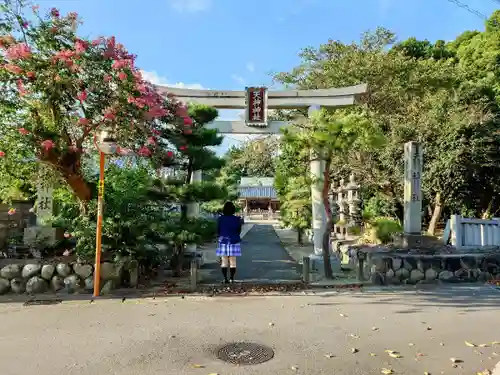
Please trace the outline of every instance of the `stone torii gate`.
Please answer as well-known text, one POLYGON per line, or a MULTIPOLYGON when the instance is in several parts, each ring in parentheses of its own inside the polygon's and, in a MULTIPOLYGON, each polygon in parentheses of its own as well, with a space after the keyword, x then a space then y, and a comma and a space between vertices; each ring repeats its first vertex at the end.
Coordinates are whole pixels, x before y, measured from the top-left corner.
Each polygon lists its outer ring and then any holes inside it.
MULTIPOLYGON (((329 108, 352 106, 358 102, 359 97, 367 92, 367 84, 361 84, 354 86, 339 88, 308 90, 295 90, 269 91, 264 87, 249 87, 244 91, 228 91, 188 89, 174 88, 155 84, 156 91, 165 95, 169 93, 173 94, 180 100, 184 102, 194 102, 211 106, 220 109, 246 109, 245 120, 233 121, 214 121, 206 127, 216 129, 223 134, 279 134, 281 128, 289 126, 292 122, 276 121, 267 121, 267 109, 295 109, 308 108, 308 115, 322 107, 329 108)), ((326 226, 326 215, 321 194, 321 184, 316 183, 311 186, 312 210, 312 222, 314 249, 314 255, 318 256, 322 255, 322 239, 326 226)), ((315 180, 322 178, 325 166, 324 161, 317 159, 310 162, 310 171, 315 180)), ((193 216, 197 216, 199 212, 199 204, 192 203, 188 212, 193 216)), ((195 171, 192 178, 193 182, 201 181, 201 171, 195 171)))

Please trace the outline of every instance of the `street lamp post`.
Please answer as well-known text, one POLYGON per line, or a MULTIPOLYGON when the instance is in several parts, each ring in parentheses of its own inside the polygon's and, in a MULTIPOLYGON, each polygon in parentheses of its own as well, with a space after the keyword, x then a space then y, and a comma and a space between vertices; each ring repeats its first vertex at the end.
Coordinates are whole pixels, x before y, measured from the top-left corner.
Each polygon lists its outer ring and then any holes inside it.
POLYGON ((98 196, 98 209, 97 216, 96 239, 95 265, 94 274, 94 285, 93 296, 98 297, 100 293, 101 255, 102 253, 102 229, 104 200, 104 185, 105 163, 105 155, 111 155, 115 153, 117 149, 116 141, 110 129, 102 129, 99 134, 94 136, 94 143, 99 153, 99 173, 98 196))

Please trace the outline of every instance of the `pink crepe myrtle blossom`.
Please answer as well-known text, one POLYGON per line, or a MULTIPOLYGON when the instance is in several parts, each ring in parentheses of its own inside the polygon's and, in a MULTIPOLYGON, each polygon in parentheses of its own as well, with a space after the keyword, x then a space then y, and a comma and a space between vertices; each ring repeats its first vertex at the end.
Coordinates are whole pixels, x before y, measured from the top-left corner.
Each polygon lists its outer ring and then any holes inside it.
POLYGON ((20 60, 29 58, 32 56, 32 52, 30 47, 25 43, 19 43, 11 46, 6 50, 5 54, 8 59, 12 61, 20 60))
POLYGON ((143 146, 138 150, 137 154, 141 156, 146 157, 151 155, 151 151, 147 146, 143 146))
POLYGON ((18 130, 21 135, 26 135, 30 133, 27 129, 23 128, 21 128, 18 130))
POLYGON ((85 52, 88 48, 88 44, 86 41, 79 39, 78 38, 75 42, 75 53, 79 55, 85 53, 85 52))
POLYGON ((119 71, 118 78, 123 81, 127 79, 128 77, 128 76, 125 72, 121 71, 120 73, 119 71))
POLYGON ((4 157, 5 156, 5 152, 1 151, 0 152, 0 157, 4 157))
POLYGON ((18 80, 16 83, 17 88, 20 95, 23 96, 27 94, 28 93, 23 84, 22 80, 18 80))
POLYGON ((45 151, 49 151, 51 149, 55 147, 55 143, 51 140, 45 140, 41 142, 41 144, 45 151))
POLYGON ((78 125, 86 126, 91 122, 86 118, 79 118, 78 123, 80 124, 78 125))
POLYGON ((56 8, 52 8, 50 12, 50 13, 53 17, 58 18, 60 15, 60 13, 58 9, 56 8))
POLYGON ((107 110, 104 114, 104 118, 108 120, 114 120, 116 118, 116 114, 111 110, 107 110))
POLYGON ((23 73, 23 69, 20 67, 14 64, 6 64, 2 67, 6 70, 14 74, 21 74, 23 73))
POLYGON ((188 117, 188 113, 187 108, 186 106, 178 106, 176 110, 176 114, 177 116, 185 118, 188 117))
POLYGON ((10 208, 8 211, 8 215, 11 216, 15 214, 17 210, 14 208, 10 208))
POLYGON ((181 145, 179 148, 179 150, 184 151, 186 151, 187 150, 187 146, 185 145, 181 145))
POLYGON ((112 80, 112 76, 108 74, 103 77, 104 82, 110 82, 112 80))
POLYGON ((80 102, 84 102, 87 98, 87 96, 88 96, 86 91, 84 90, 78 94, 77 97, 80 102))
POLYGON ((147 142, 150 145, 156 145, 156 138, 154 137, 148 137, 147 142))
POLYGON ((172 158, 174 157, 174 153, 172 151, 168 151, 166 154, 166 155, 168 158, 172 158))
POLYGON ((32 79, 34 79, 36 75, 33 71, 30 71, 26 73, 27 78, 32 79))
POLYGON ((184 117, 183 119, 184 125, 185 125, 189 126, 193 124, 193 120, 189 117, 184 117))

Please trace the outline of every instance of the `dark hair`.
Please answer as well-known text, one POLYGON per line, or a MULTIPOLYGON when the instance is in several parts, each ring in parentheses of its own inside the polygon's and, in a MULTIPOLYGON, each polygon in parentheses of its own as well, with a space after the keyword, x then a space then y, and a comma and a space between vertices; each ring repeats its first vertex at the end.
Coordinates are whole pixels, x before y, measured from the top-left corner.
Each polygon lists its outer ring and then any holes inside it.
POLYGON ((223 215, 228 216, 234 215, 236 212, 236 208, 234 204, 231 202, 229 201, 224 204, 223 209, 222 211, 223 215))

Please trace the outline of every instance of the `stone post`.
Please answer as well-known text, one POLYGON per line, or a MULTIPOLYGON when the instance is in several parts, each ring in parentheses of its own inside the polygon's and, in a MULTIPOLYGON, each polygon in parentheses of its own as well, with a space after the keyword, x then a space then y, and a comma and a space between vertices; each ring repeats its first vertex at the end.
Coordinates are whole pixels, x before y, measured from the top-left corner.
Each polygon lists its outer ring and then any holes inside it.
MULTIPOLYGON (((323 235, 326 228, 326 215, 322 197, 322 183, 325 166, 324 160, 321 159, 321 156, 311 151, 310 171, 312 180, 311 189, 312 213, 312 230, 314 249, 314 255, 321 255, 323 246, 322 243, 323 235)), ((310 117, 316 112, 320 110, 320 105, 309 106, 308 115, 310 117)))
MULTIPOLYGON (((200 206, 198 202, 192 202, 187 205, 187 217, 190 218, 198 218, 200 213, 200 206)), ((197 171, 193 171, 191 178, 191 183, 197 183, 202 181, 202 171, 200 170, 195 170, 197 171)), ((186 252, 189 253, 196 253, 196 244, 188 244, 186 247, 186 252)))
POLYGON ((423 159, 423 148, 419 143, 413 142, 407 142, 404 146, 404 159, 405 163, 404 186, 404 224, 405 244, 409 246, 420 244, 420 238, 422 227, 422 205, 421 182, 423 159))
POLYGON ((312 216, 312 226, 314 250, 314 254, 318 255, 322 255, 323 243, 322 245, 324 231, 326 226, 326 215, 325 208, 322 197, 322 183, 324 168, 324 161, 315 155, 312 155, 310 165, 311 173, 313 181, 311 185, 312 216))
POLYGON ((349 178, 349 182, 346 187, 347 193, 347 202, 349 206, 349 226, 360 226, 362 222, 361 208, 360 189, 360 185, 356 183, 354 174, 351 174, 349 178))

